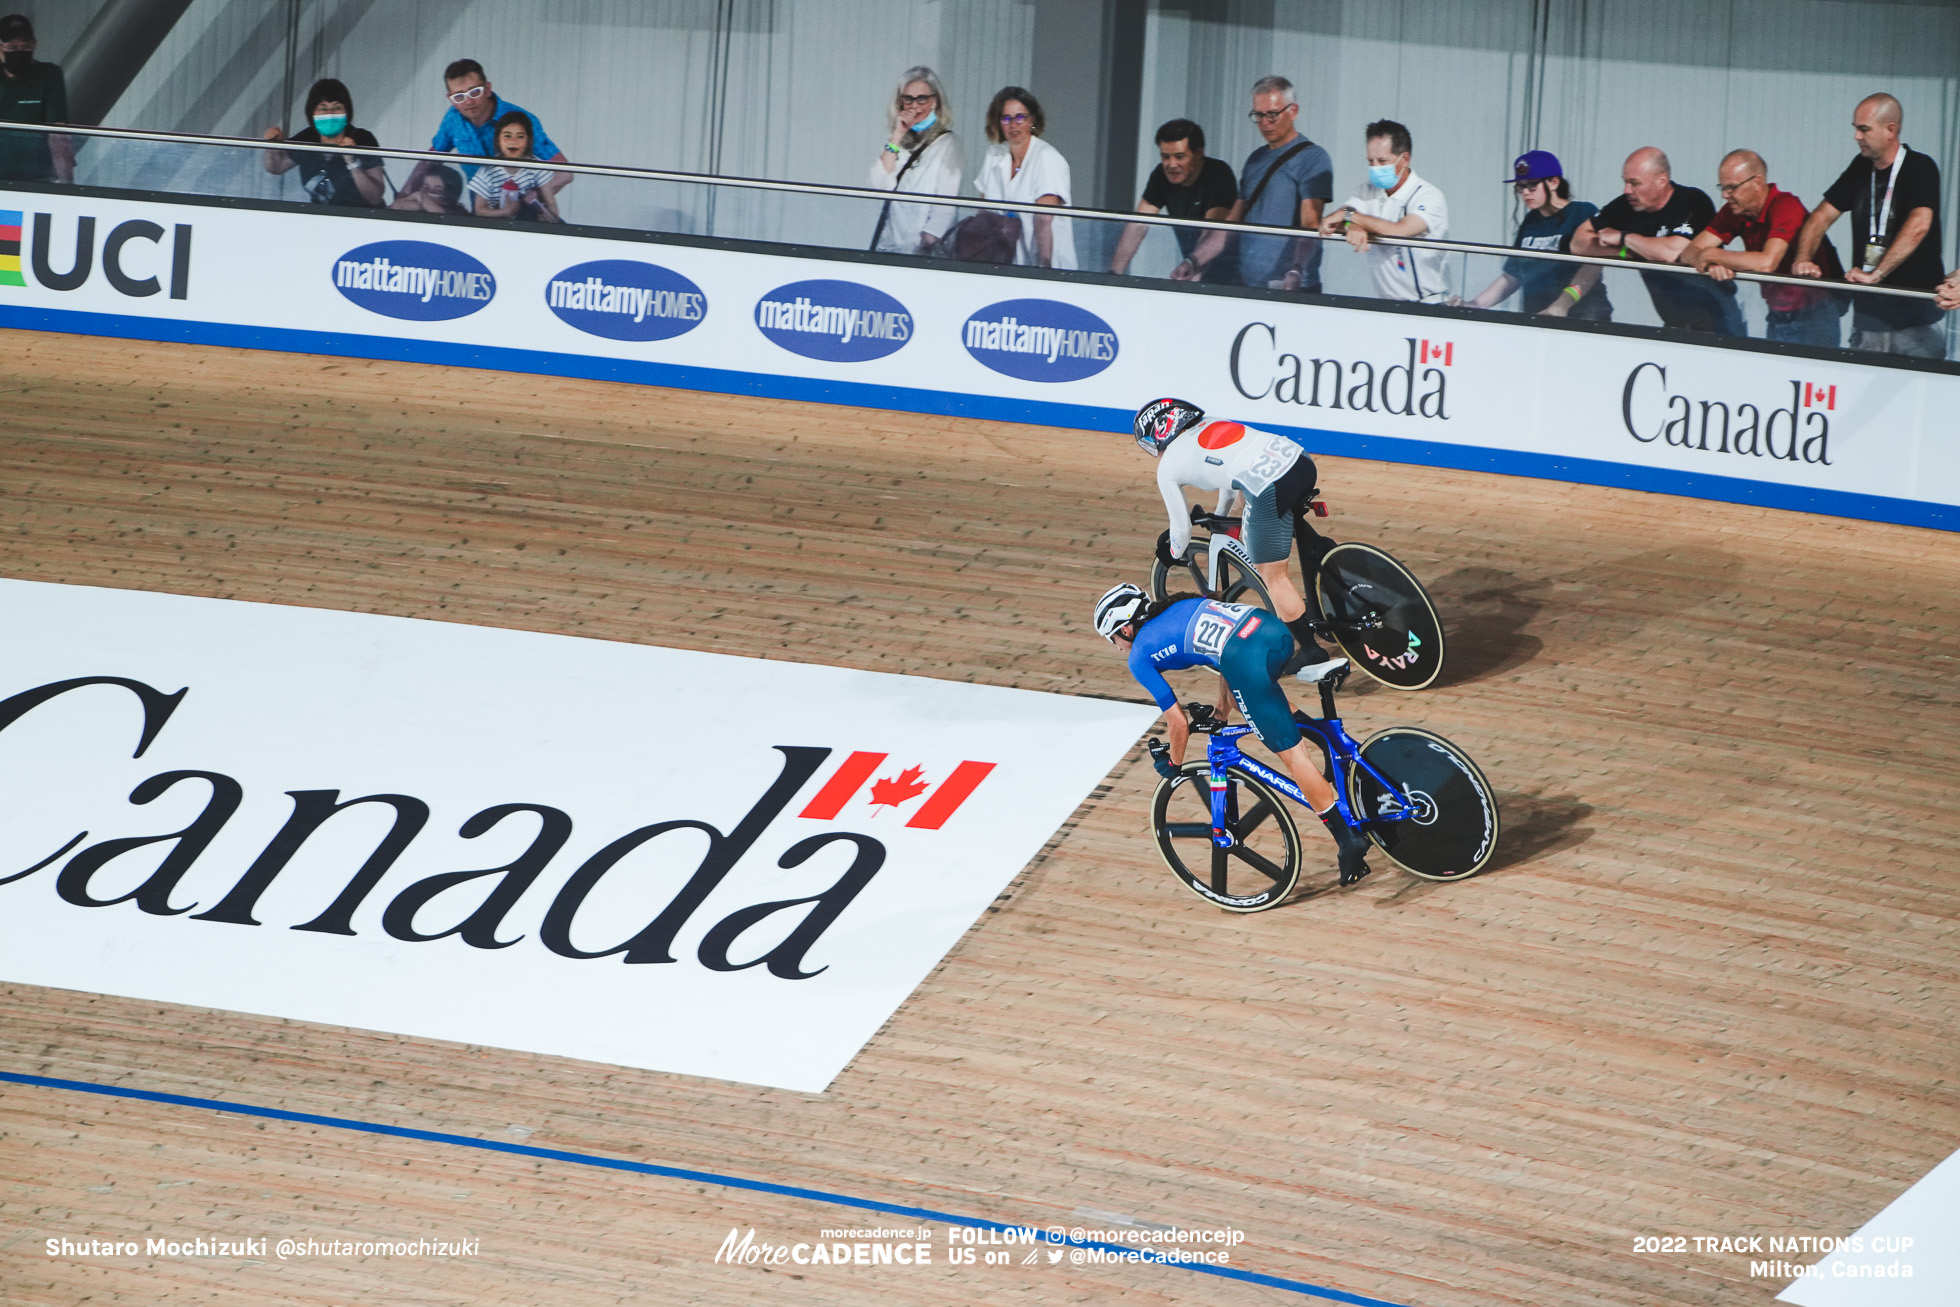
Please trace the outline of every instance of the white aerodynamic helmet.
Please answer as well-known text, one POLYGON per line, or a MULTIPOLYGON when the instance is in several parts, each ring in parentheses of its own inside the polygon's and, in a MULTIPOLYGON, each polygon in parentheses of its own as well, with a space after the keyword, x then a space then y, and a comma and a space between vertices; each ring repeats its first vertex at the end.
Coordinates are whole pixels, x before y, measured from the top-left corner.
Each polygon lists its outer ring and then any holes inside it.
POLYGON ((1096 603, 1094 618, 1096 632, 1107 640, 1113 642, 1118 631, 1127 623, 1133 620, 1147 605, 1147 597, 1141 588, 1131 582, 1117 584, 1104 593, 1096 603))

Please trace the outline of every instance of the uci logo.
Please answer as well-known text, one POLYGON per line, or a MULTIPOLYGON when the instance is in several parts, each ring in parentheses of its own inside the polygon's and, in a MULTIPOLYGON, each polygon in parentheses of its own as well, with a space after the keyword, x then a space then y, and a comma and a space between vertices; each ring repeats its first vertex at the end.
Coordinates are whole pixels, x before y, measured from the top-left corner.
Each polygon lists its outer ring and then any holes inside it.
POLYGON ((1111 326, 1092 313, 1069 304, 1040 298, 999 302, 975 312, 964 324, 963 344, 978 362, 1004 375, 1035 382, 1065 382, 1088 378, 1106 369, 1118 355, 1118 337, 1111 326))
MULTIPOLYGON (((160 294, 167 276, 170 299, 186 300, 190 273, 192 226, 178 223, 167 253, 164 246, 165 227, 145 219, 131 219, 110 229, 99 245, 99 262, 106 282, 121 295, 140 298, 160 294)), ((77 290, 88 281, 97 263, 96 217, 78 216, 65 272, 54 269, 54 215, 35 212, 32 225, 31 262, 34 283, 59 293, 77 290)), ((20 253, 23 212, 0 210, 0 286, 24 286, 29 284, 20 271, 20 253)))

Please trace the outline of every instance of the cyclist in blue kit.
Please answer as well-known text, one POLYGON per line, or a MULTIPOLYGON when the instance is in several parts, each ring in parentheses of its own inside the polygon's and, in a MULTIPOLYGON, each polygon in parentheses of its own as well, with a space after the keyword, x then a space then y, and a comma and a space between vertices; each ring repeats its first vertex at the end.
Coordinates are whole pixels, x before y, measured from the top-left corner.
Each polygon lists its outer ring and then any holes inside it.
POLYGON ((1096 603, 1094 618, 1097 632, 1127 654, 1130 671, 1164 713, 1169 737, 1168 746, 1152 739, 1149 746, 1155 770, 1167 779, 1179 776, 1191 732, 1191 722, 1162 673, 1202 666, 1218 671, 1221 682, 1216 711, 1226 720, 1235 702, 1261 743, 1277 756, 1339 846, 1340 883, 1350 885, 1369 873, 1365 858, 1371 843, 1342 818, 1332 786, 1315 767, 1278 678, 1294 651, 1293 636, 1271 613, 1246 605, 1224 603, 1195 596, 1174 596, 1153 604, 1135 584, 1121 583, 1108 590, 1096 603))

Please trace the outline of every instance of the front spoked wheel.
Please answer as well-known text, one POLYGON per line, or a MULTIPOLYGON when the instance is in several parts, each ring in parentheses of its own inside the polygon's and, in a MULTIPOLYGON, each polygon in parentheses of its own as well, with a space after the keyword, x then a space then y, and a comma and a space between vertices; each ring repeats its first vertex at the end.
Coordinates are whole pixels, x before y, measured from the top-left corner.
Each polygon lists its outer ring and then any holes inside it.
POLYGON ((1368 629, 1335 629, 1333 635, 1352 663, 1379 682, 1399 690, 1421 690, 1435 683, 1443 667, 1445 647, 1443 628, 1431 599, 1411 572, 1383 550, 1361 543, 1342 543, 1329 550, 1316 570, 1316 590, 1323 615, 1335 623, 1379 622, 1368 629))
POLYGON ((1285 799, 1251 774, 1235 766, 1227 769, 1226 826, 1236 838, 1233 848, 1221 849, 1213 845, 1208 763, 1187 763, 1178 778, 1159 781, 1152 809, 1153 830, 1164 863, 1192 893, 1224 910, 1246 914, 1276 907, 1295 888, 1302 866, 1301 836, 1285 799))
POLYGON ((1497 847, 1500 831, 1499 810, 1488 782, 1469 756, 1440 736, 1412 727, 1392 727, 1376 733, 1360 746, 1360 757, 1406 797, 1406 803, 1361 766, 1352 767, 1348 779, 1349 803, 1364 820, 1363 830, 1393 861, 1421 879, 1436 881, 1462 880, 1483 870, 1497 847))

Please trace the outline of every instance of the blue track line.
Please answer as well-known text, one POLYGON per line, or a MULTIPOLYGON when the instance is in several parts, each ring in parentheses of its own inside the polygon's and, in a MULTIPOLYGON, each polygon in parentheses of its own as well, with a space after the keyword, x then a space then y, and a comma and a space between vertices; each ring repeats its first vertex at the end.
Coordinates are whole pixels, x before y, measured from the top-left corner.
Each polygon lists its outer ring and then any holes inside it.
POLYGON ((1046 1230, 770 1182, 548 1148, 167 1093, 0 1071, 0 1082, 71 1091, 403 1138, 734 1188, 984 1230, 1024 1232, 1041 1242, 1127 1254, 1140 1252, 1142 1261, 1361 1307, 1406 1307, 1398 1304, 1299 1281, 1230 1267, 1173 1261, 1156 1252, 1091 1241, 1052 1237, 1046 1230))

